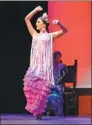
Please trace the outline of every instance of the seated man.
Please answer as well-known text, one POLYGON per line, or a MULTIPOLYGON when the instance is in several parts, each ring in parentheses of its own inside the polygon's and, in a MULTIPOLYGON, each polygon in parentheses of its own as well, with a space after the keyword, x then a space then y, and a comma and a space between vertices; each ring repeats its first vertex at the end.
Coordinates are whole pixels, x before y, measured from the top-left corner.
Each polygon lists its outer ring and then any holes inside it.
POLYGON ((61 53, 58 51, 57 50, 54 54, 54 67, 53 71, 55 82, 55 86, 52 86, 51 88, 51 92, 48 97, 47 102, 47 108, 50 109, 55 109, 57 115, 62 116, 63 116, 63 84, 64 86, 63 78, 67 72, 67 70, 66 66, 62 63, 60 59, 61 59, 61 53))

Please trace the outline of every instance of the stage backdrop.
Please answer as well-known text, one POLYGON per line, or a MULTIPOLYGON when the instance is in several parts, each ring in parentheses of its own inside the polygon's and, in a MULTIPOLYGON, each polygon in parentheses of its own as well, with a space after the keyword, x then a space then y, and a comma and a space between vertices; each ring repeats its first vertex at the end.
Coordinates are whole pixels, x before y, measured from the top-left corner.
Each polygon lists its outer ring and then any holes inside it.
MULTIPOLYGON (((64 2, 60 1, 62 2, 48 2, 48 14, 50 19, 50 23, 53 19, 59 19, 62 24, 68 29, 68 32, 61 37, 55 40, 54 45, 54 51, 57 50, 61 51, 63 56, 62 57, 63 62, 66 64, 72 65, 73 64, 75 59, 79 60, 78 61, 78 68, 77 83, 77 87, 82 88, 90 88, 91 86, 91 15, 91 2, 64 2)), ((59 29, 58 26, 56 26, 50 25, 50 31, 55 31, 59 29)))

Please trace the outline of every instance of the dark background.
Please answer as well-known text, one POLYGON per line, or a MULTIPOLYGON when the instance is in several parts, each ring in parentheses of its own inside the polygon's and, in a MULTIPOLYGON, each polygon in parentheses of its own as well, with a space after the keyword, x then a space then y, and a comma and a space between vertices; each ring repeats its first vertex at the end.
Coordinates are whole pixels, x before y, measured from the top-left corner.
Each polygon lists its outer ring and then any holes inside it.
POLYGON ((27 113, 25 110, 26 100, 24 96, 23 89, 23 79, 27 69, 28 69, 29 63, 30 52, 31 44, 31 37, 28 32, 27 28, 24 21, 24 17, 32 10, 37 6, 40 5, 43 7, 44 11, 40 12, 34 16, 32 20, 33 26, 35 26, 35 24, 37 17, 42 16, 40 15, 44 12, 47 12, 47 2, 45 1, 30 1, 26 2, 24 1, 22 2, 16 1, 14 2, 0 2, 0 94, 1 98, 0 103, 0 112, 3 113, 27 113))

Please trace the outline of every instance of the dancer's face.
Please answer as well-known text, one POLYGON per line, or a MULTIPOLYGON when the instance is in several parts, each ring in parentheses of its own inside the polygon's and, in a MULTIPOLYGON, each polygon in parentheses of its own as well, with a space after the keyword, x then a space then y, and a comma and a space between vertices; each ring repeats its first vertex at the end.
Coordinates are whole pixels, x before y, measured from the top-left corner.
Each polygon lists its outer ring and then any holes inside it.
POLYGON ((41 20, 43 19, 38 18, 36 22, 36 29, 40 31, 44 28, 46 29, 46 24, 43 24, 45 23, 41 20))

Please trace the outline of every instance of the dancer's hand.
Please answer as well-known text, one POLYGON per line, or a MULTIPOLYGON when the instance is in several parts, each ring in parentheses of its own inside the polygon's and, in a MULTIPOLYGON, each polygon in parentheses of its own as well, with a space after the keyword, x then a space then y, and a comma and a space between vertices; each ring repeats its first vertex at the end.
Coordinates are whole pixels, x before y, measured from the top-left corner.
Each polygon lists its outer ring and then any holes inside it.
POLYGON ((55 25, 59 23, 59 20, 54 20, 52 21, 53 25, 55 25))
POLYGON ((44 9, 40 6, 37 6, 35 9, 38 11, 42 11, 44 9))

